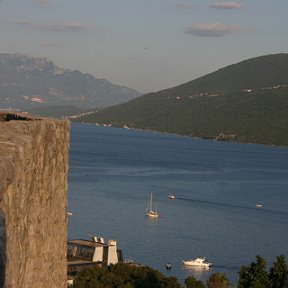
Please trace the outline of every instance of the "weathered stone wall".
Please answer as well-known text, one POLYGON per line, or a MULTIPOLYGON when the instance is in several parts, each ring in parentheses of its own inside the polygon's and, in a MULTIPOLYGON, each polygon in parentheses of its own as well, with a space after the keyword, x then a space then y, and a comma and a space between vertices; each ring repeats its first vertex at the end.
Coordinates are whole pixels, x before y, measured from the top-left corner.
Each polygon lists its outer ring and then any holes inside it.
POLYGON ((4 287, 15 288, 49 287, 62 288, 67 287, 66 276, 67 267, 66 260, 67 230, 67 217, 66 213, 67 203, 67 190, 68 158, 70 126, 68 121, 45 119, 21 119, 13 120, 2 114, 0 118, 0 288, 4 276, 5 282, 4 287))

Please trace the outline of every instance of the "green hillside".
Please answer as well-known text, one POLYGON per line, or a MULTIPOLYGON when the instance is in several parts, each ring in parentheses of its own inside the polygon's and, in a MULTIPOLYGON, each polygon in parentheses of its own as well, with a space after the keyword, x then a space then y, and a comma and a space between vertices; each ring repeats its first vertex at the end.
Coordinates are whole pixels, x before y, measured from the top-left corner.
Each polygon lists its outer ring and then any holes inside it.
POLYGON ((121 127, 125 125, 129 127, 161 131, 205 138, 246 142, 271 144, 288 146, 288 54, 277 54, 253 58, 227 67, 176 87, 145 95, 123 104, 111 107, 79 119, 81 121, 93 123, 110 123, 114 126, 121 127))

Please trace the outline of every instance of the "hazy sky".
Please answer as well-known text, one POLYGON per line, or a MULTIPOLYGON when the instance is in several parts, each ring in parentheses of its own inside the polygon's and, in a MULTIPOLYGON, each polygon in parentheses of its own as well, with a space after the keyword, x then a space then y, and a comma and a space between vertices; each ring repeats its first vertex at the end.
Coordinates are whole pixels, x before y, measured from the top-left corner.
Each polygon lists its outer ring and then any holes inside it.
POLYGON ((127 86, 143 92, 155 91, 184 83, 226 66, 252 57, 283 52, 288 52, 288 0, 243 0, 239 1, 177 0, 0 0, 0 53, 23 53, 33 56, 47 56, 58 66, 69 69, 78 69, 82 72, 90 73, 97 78, 105 78, 113 83, 127 86))

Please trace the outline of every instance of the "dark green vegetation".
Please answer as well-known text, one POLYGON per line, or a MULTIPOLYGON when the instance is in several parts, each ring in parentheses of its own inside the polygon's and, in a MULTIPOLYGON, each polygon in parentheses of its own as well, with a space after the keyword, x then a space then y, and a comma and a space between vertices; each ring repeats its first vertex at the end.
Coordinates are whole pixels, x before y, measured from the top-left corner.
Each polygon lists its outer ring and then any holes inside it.
MULTIPOLYGON (((137 266, 126 264, 116 264, 105 268, 101 268, 86 270, 78 274, 74 281, 74 285, 73 288, 159 288, 178 288, 182 287, 175 277, 167 277, 158 271, 145 266, 137 266)), ((238 288, 288 288, 288 268, 284 256, 277 257, 275 262, 268 272, 266 269, 266 262, 262 257, 258 256, 256 258, 256 262, 253 262, 249 265, 242 266, 239 273, 238 288)), ((220 272, 216 272, 210 276, 206 283, 191 276, 186 278, 184 287, 189 288, 226 288, 231 287, 229 280, 225 274, 220 272)))
POLYGON ((267 273, 266 266, 266 262, 262 257, 258 256, 256 258, 256 262, 252 262, 249 266, 242 266, 241 271, 240 269, 239 275, 238 288, 244 288, 248 287, 255 288, 286 288, 288 287, 288 268, 284 255, 276 257, 276 261, 271 269, 267 273))
POLYGON ((227 67, 179 86, 142 96, 123 104, 107 108, 97 113, 91 114, 78 120, 93 123, 112 123, 113 126, 120 127, 127 125, 127 127, 160 131, 205 138, 243 142, 261 143, 288 146, 288 54, 275 54, 250 59, 227 67))
POLYGON ((99 268, 86 270, 78 274, 74 281, 74 285, 73 288, 92 288, 96 287, 103 288, 131 288, 135 287, 144 288, 156 288, 160 287, 175 288, 180 288, 180 285, 175 277, 166 277, 158 271, 145 266, 141 267, 136 266, 127 264, 117 264, 104 268, 99 268))

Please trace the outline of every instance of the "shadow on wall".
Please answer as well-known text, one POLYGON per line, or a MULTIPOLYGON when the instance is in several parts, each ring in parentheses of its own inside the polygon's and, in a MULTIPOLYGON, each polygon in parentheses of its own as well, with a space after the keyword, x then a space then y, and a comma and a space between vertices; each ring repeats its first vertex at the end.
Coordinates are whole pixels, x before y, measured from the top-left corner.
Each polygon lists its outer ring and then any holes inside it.
POLYGON ((5 277, 5 273, 6 255, 6 228, 5 217, 4 213, 0 210, 0 288, 2 288, 4 287, 5 277))

